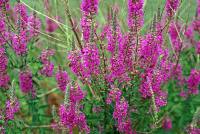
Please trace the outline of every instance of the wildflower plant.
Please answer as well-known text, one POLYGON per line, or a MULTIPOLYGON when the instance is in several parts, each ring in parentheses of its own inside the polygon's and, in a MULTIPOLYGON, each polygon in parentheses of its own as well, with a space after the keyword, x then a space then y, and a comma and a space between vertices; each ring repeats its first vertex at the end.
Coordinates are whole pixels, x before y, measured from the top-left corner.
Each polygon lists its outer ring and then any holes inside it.
POLYGON ((200 85, 200 38, 199 34, 200 28, 200 0, 192 0, 188 8, 185 0, 166 0, 159 3, 160 5, 154 11, 148 12, 148 8, 151 3, 146 0, 120 0, 115 2, 96 0, 81 0, 78 4, 69 0, 64 0, 60 1, 56 0, 38 0, 41 2, 28 2, 24 0, 0 0, 0 114, 0 133, 4 134, 19 133, 37 133, 41 134, 50 133, 67 133, 71 134, 82 133, 92 134, 101 133, 105 134, 110 133, 138 134, 143 133, 157 134, 166 133, 177 133, 200 134, 200 109, 199 93, 200 85), (191 6, 194 12, 185 13, 191 6), (75 4, 80 10, 74 10, 73 4, 75 4))

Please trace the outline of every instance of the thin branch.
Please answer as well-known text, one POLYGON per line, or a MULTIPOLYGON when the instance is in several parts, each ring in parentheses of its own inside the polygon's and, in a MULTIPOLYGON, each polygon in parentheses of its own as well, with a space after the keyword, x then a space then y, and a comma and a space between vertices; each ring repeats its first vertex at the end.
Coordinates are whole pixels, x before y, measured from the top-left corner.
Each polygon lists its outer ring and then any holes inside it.
POLYGON ((65 11, 66 9, 66 15, 67 15, 71 25, 73 31, 78 42, 79 47, 82 51, 83 46, 82 48, 81 41, 75 28, 74 23, 72 19, 71 15, 68 4, 68 0, 64 0, 65 6, 66 6, 65 11))

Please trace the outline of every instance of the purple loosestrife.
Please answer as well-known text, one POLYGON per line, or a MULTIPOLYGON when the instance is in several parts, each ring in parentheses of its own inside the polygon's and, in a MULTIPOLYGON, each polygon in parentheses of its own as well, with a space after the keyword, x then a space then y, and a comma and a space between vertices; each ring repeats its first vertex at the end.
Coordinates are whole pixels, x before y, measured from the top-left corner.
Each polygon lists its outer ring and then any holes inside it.
POLYGON ((27 46, 27 42, 26 31, 23 31, 18 34, 20 35, 14 34, 13 34, 11 38, 12 40, 12 42, 13 48, 16 54, 20 56, 27 54, 28 49, 27 46))
POLYGON ((92 23, 94 17, 98 12, 99 0, 82 0, 81 5, 82 16, 81 20, 81 24, 83 36, 85 42, 89 42, 91 33, 91 29, 92 23))
POLYGON ((110 91, 106 100, 107 105, 108 104, 112 104, 111 103, 116 101, 120 101, 121 95, 122 95, 122 91, 117 88, 115 88, 111 90, 110 91))
POLYGON ((194 20, 192 24, 194 29, 194 31, 198 32, 200 35, 200 16, 198 17, 194 20))
POLYGON ((125 35, 123 38, 122 44, 121 42, 119 45, 119 52, 118 56, 120 56, 117 58, 122 59, 123 59, 123 63, 122 66, 123 64, 122 69, 124 65, 125 67, 124 66, 125 70, 131 72, 133 69, 133 55, 132 57, 133 53, 133 46, 130 45, 129 43, 130 43, 128 35, 125 35))
POLYGON ((28 20, 28 14, 27 9, 25 5, 21 3, 17 3, 14 8, 15 12, 17 15, 16 16, 16 20, 17 20, 16 24, 20 30, 21 31, 27 30, 28 20))
POLYGON ((69 98, 70 102, 71 102, 75 104, 80 102, 85 96, 85 95, 82 90, 78 84, 74 85, 76 86, 71 86, 70 89, 70 94, 69 98))
POLYGON ((180 0, 167 0, 166 3, 165 7, 166 9, 166 13, 168 17, 173 17, 177 10, 179 6, 180 2, 180 0))
POLYGON ((98 75, 99 73, 100 60, 99 51, 96 45, 92 44, 88 44, 83 48, 82 53, 83 65, 86 70, 87 74, 91 76, 92 75, 98 75))
MULTIPOLYGON (((51 33, 57 30, 58 28, 58 24, 51 19, 47 18, 46 19, 46 32, 51 33)), ((59 20, 59 16, 56 16, 55 19, 56 20, 58 21, 59 20)))
POLYGON ((40 56, 40 60, 43 65, 42 69, 40 71, 41 74, 47 77, 51 77, 53 75, 54 65, 50 60, 50 57, 54 55, 55 53, 55 51, 51 49, 46 49, 42 51, 40 56))
POLYGON ((200 128, 190 127, 189 129, 188 127, 188 131, 187 129, 188 134, 199 134, 200 132, 200 128))
POLYGON ((128 102, 126 100, 122 99, 120 101, 116 101, 115 103, 115 107, 113 115, 113 118, 117 121, 117 125, 118 131, 126 134, 132 134, 133 132, 131 127, 131 123, 130 119, 127 119, 128 113, 127 114, 128 110, 128 102))
MULTIPOLYGON (((153 97, 154 95, 154 99, 157 110, 159 110, 159 108, 166 105, 167 103, 167 94, 166 92, 161 90, 161 87, 163 83, 164 83, 166 79, 165 80, 165 75, 162 74, 162 71, 158 70, 154 70, 150 69, 145 72, 145 73, 141 75, 142 81, 140 86, 139 91, 140 92, 142 97, 146 99, 150 97, 153 97)), ((169 72, 164 72, 167 73, 169 72)))
POLYGON ((44 64, 47 62, 49 62, 49 58, 55 54, 55 51, 52 49, 46 49, 42 51, 40 57, 40 61, 44 64))
POLYGON ((65 127, 69 129, 69 133, 72 134, 73 134, 73 129, 76 127, 80 128, 79 129, 79 130, 84 131, 89 134, 90 130, 87 124, 85 115, 80 110, 79 104, 80 102, 85 96, 80 88, 78 84, 75 84, 75 86, 71 86, 70 91, 69 99, 70 101, 68 105, 61 105, 59 109, 59 111, 60 123, 65 127))
POLYGON ((151 34, 147 34, 143 40, 141 41, 141 45, 139 49, 139 55, 141 60, 140 61, 140 66, 145 69, 152 68, 156 66, 159 55, 160 44, 157 44, 156 41, 155 37, 151 34))
POLYGON ((86 131, 84 132, 89 133, 90 131, 89 127, 87 125, 86 118, 85 116, 81 111, 77 110, 75 105, 74 104, 70 104, 70 106, 61 105, 59 109, 59 111, 60 123, 65 127, 69 129, 69 134, 73 134, 73 130, 76 126, 77 127, 82 131, 86 131))
POLYGON ((13 48, 16 54, 20 56, 22 56, 26 54, 27 54, 28 49, 27 48, 27 41, 26 32, 25 31, 20 33, 18 34, 20 35, 13 34, 12 39, 13 48))
POLYGON ((191 69, 190 75, 187 81, 188 87, 188 93, 190 94, 194 94, 195 95, 199 93, 199 89, 200 79, 200 70, 197 70, 193 69, 192 71, 191 69))
POLYGON ((200 33, 200 1, 198 0, 197 1, 197 13, 195 18, 192 23, 193 29, 194 27, 194 31, 196 31, 199 35, 200 33))
POLYGON ((122 37, 121 31, 119 25, 116 26, 116 31, 114 31, 110 25, 107 30, 107 35, 108 45, 107 49, 112 55, 117 52, 118 48, 118 44, 122 42, 123 38, 122 37))
POLYGON ((126 73, 126 68, 123 62, 123 59, 121 57, 117 56, 112 56, 110 60, 110 64, 109 69, 111 71, 109 75, 107 77, 108 82, 114 82, 114 80, 118 80, 120 82, 125 82, 130 81, 130 79, 127 72, 126 73))
POLYGON ((81 11, 82 9, 83 14, 88 15, 97 14, 98 10, 98 8, 99 0, 82 0, 81 7, 81 11))
POLYGON ((168 130, 172 129, 172 122, 170 118, 168 117, 164 118, 164 119, 162 123, 162 128, 166 130, 168 130))
POLYGON ((7 69, 8 59, 5 53, 5 49, 1 47, 0 48, 0 87, 3 88, 8 88, 8 85, 10 81, 10 78, 7 73, 7 69))
POLYGON ((122 96, 122 92, 121 90, 117 88, 114 88, 110 90, 106 100, 107 105, 108 104, 112 104, 110 103, 115 102, 115 106, 113 114, 113 118, 117 121, 117 125, 118 131, 126 134, 132 134, 133 132, 131 126, 131 121, 128 117, 128 102, 121 97, 122 96))
POLYGON ((41 74, 47 77, 51 77, 53 74, 54 68, 54 64, 49 61, 50 62, 46 62, 45 65, 44 63, 42 69, 40 71, 41 74))
POLYGON ((8 60, 8 59, 5 53, 5 49, 4 48, 0 48, 0 74, 3 73, 5 73, 7 68, 8 60))
POLYGON ((158 107, 159 108, 163 106, 166 106, 167 104, 167 96, 168 94, 164 91, 160 90, 162 91, 157 92, 155 99, 155 103, 158 111, 158 107))
POLYGON ((114 10, 110 13, 112 14, 112 19, 109 14, 108 17, 109 19, 110 17, 112 21, 109 20, 107 26, 108 24, 107 31, 106 29, 108 44, 107 49, 112 55, 112 56, 116 54, 118 52, 119 46, 119 45, 122 41, 123 40, 120 26, 119 26, 117 18, 118 10, 117 8, 114 8, 110 10, 114 10))
POLYGON ((59 88, 61 91, 65 91, 66 89, 66 87, 69 82, 69 77, 66 71, 64 71, 60 69, 59 69, 57 73, 56 74, 56 78, 57 84, 59 88))
POLYGON ((191 25, 189 25, 186 30, 184 34, 187 39, 192 39, 194 37, 193 26, 191 25))
POLYGON ((127 116, 128 108, 128 102, 123 100, 119 100, 121 101, 116 101, 115 107, 113 115, 114 119, 115 119, 118 121, 119 125, 120 123, 123 119, 123 118, 127 116))
POLYGON ((172 45, 175 52, 178 53, 181 51, 182 43, 182 41, 180 35, 181 29, 181 25, 177 22, 172 22, 170 25, 169 30, 169 34, 172 45))
POLYGON ((18 100, 13 101, 11 100, 7 100, 6 102, 6 106, 5 115, 6 113, 5 119, 8 120, 13 120, 14 118, 15 112, 16 114, 19 110, 20 108, 19 104, 20 105, 18 100))
POLYGON ((0 0, 0 6, 4 6, 3 5, 8 3, 10 1, 8 0, 0 0))
POLYGON ((32 76, 32 72, 28 70, 24 70, 26 71, 21 71, 19 74, 19 82, 20 88, 23 93, 31 93, 33 90, 33 83, 32 76))
POLYGON ((82 56, 80 51, 78 50, 73 50, 75 51, 71 51, 68 56, 69 57, 67 57, 70 62, 69 66, 72 72, 76 75, 82 79, 87 78, 88 76, 88 75, 85 70, 84 66, 81 59, 82 59, 82 56))
POLYGON ((41 20, 38 18, 37 17, 35 13, 32 14, 32 15, 28 17, 28 21, 29 33, 29 39, 32 39, 30 38, 34 37, 38 36, 41 29, 41 20))
POLYGON ((118 130, 121 132, 124 132, 126 134, 136 134, 136 132, 133 132, 132 127, 131 120, 129 119, 125 121, 120 123, 118 126, 118 130))
POLYGON ((0 74, 0 87, 3 88, 8 88, 8 85, 10 81, 10 78, 8 74, 0 74))
POLYGON ((84 15, 81 19, 81 25, 82 29, 83 37, 85 41, 85 42, 89 42, 91 29, 92 24, 91 20, 90 20, 85 16, 84 15))
POLYGON ((161 25, 160 22, 155 24, 155 31, 144 36, 145 37, 141 40, 141 44, 139 48, 139 64, 142 69, 144 69, 144 71, 140 76, 142 80, 140 85, 139 92, 140 92, 142 97, 146 99, 150 97, 154 99, 157 110, 161 107, 166 105, 167 103, 167 93, 161 89, 162 85, 169 80, 170 76, 169 71, 170 73, 170 63, 169 65, 168 60, 169 54, 168 49, 163 49, 162 47, 163 41, 163 37, 161 29, 161 25))
MULTIPOLYGON (((135 58, 135 60, 137 60, 138 50, 138 48, 140 44, 140 39, 139 34, 142 27, 144 23, 144 16, 143 7, 144 1, 142 0, 128 0, 128 19, 127 17, 129 31, 128 36, 128 41, 123 45, 126 45, 126 47, 125 51, 128 52, 128 57, 131 57, 129 63, 132 63, 130 62, 131 60, 133 61, 134 59, 131 59, 132 57, 133 58, 133 53, 134 51, 135 58)), ((130 65, 127 65, 130 69, 129 68, 129 72, 132 68, 129 67, 135 66, 132 64, 128 64, 130 65)), ((127 57, 126 55, 125 57, 127 57)))
POLYGON ((8 39, 8 32, 6 30, 6 25, 5 20, 2 14, 2 17, 0 14, 1 19, 0 17, 0 47, 6 44, 6 42, 8 39))
MULTIPOLYGON (((48 17, 46 17, 46 26, 45 24, 46 28, 46 32, 48 33, 51 33, 57 30, 59 26, 57 23, 48 17)), ((48 14, 51 13, 51 7, 49 1, 50 0, 44 0, 44 5, 45 9, 48 14)), ((54 19, 58 21, 60 17, 58 16, 53 17, 54 19)))
POLYGON ((143 5, 144 1, 142 0, 128 0, 128 25, 129 29, 132 34, 137 34, 140 30, 143 25, 144 21, 143 5))
POLYGON ((103 41, 107 36, 108 29, 109 31, 110 29, 109 25, 105 25, 102 29, 100 37, 100 39, 103 41))
POLYGON ((122 47, 123 43, 123 36, 121 32, 120 26, 117 24, 116 15, 117 9, 112 9, 116 12, 114 13, 112 21, 113 19, 112 25, 110 24, 107 28, 107 35, 108 45, 107 50, 111 53, 110 62, 109 70, 111 70, 110 74, 108 74, 107 78, 108 82, 114 82, 114 80, 118 80, 120 82, 128 81, 131 79, 128 77, 128 73, 126 71, 126 65, 124 64, 124 60, 121 54, 122 49, 123 48, 119 48, 122 47), (120 50, 121 50, 120 52, 119 51, 120 50))
POLYGON ((184 84, 186 81, 184 77, 183 76, 182 67, 179 63, 177 66, 174 62, 173 64, 172 62, 171 71, 172 69, 171 76, 173 79, 178 80, 178 84, 177 82, 178 86, 184 85, 184 84))
POLYGON ((3 9, 9 10, 10 8, 9 0, 0 0, 0 11, 5 10, 3 9))

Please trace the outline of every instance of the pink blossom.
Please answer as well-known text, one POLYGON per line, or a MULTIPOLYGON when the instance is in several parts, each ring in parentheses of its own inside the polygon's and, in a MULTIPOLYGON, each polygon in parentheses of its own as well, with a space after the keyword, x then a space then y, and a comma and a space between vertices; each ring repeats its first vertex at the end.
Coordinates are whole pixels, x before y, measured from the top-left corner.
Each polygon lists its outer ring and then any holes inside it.
POLYGON ((189 94, 194 94, 194 95, 199 93, 199 89, 198 89, 200 82, 200 71, 198 70, 193 69, 193 71, 192 69, 189 77, 187 81, 188 86, 188 90, 189 94))
POLYGON ((11 100, 7 100, 6 103, 6 112, 5 110, 6 114, 6 120, 13 120, 14 118, 14 114, 18 112, 20 108, 19 103, 19 101, 17 100, 13 101, 11 100))
POLYGON ((27 9, 25 5, 21 3, 17 3, 14 8, 16 14, 16 18, 14 18, 18 21, 16 23, 17 27, 19 23, 20 32, 21 31, 23 31, 27 29, 28 21, 28 14, 27 9))
POLYGON ((186 38, 191 39, 192 39, 194 35, 192 34, 194 34, 193 31, 193 26, 191 25, 189 25, 186 30, 184 34, 186 37, 186 38))
POLYGON ((50 57, 54 55, 55 53, 55 51, 51 49, 46 49, 42 51, 40 57, 39 57, 41 62, 43 65, 42 69, 40 71, 41 74, 47 77, 51 77, 53 74, 54 69, 54 65, 51 61, 50 63, 50 57))
POLYGON ((165 9, 166 7, 166 12, 168 17, 172 17, 175 13, 177 10, 179 6, 180 2, 179 0, 167 0, 166 3, 165 7, 166 5, 165 9))
POLYGON ((88 43, 88 45, 84 47, 82 51, 83 65, 89 75, 95 75, 99 74, 99 70, 100 60, 99 51, 97 47, 95 46, 97 45, 89 45, 88 43))
POLYGON ((41 29, 41 20, 38 18, 37 17, 35 14, 32 14, 32 15, 28 17, 28 21, 29 31, 29 38, 31 38, 39 35, 39 33, 41 29))
POLYGON ((79 85, 74 85, 76 86, 71 86, 70 89, 70 94, 69 98, 70 102, 75 103, 79 103, 85 96, 85 95, 79 85))
MULTIPOLYGON (((51 33, 57 30, 59 26, 58 25, 56 22, 49 18, 46 18, 46 32, 51 33)), ((56 15, 55 20, 57 20, 58 22, 59 18, 58 15, 57 17, 56 15)))
POLYGON ((170 118, 169 117, 165 117, 167 118, 164 118, 162 125, 162 128, 166 130, 168 130, 172 129, 172 122, 170 118))
POLYGON ((85 41, 85 42, 89 42, 91 31, 92 22, 91 18, 92 19, 94 15, 96 15, 98 11, 99 1, 100 0, 82 0, 81 5, 82 16, 81 21, 81 25, 82 29, 83 37, 85 41))
POLYGON ((27 93, 32 92, 33 88, 33 87, 32 72, 28 70, 24 70, 26 71, 21 71, 19 74, 19 82, 20 88, 22 92, 27 93))
POLYGON ((0 87, 7 88, 8 88, 8 85, 10 81, 10 78, 8 74, 0 74, 0 87))
POLYGON ((43 66, 41 70, 40 71, 41 74, 47 77, 51 77, 53 74, 54 68, 54 64, 50 62, 45 62, 47 63, 43 64, 43 66))
POLYGON ((72 72, 79 77, 83 78, 87 78, 88 76, 88 74, 87 74, 83 64, 82 61, 82 55, 80 51, 78 50, 74 50, 76 51, 71 51, 68 56, 69 57, 67 57, 70 62, 69 66, 72 72))
POLYGON ((144 22, 144 18, 143 5, 144 1, 142 0, 128 0, 128 26, 131 31, 131 32, 138 33, 142 26, 144 22))
POLYGON ((179 23, 173 22, 170 24, 169 31, 169 33, 171 41, 173 48, 177 54, 181 49, 182 45, 181 36, 180 38, 181 27, 179 23))
POLYGON ((26 32, 24 32, 26 31, 22 32, 18 35, 15 34, 12 36, 13 48, 16 54, 20 56, 27 54, 28 49, 27 48, 27 43, 26 32))
POLYGON ((56 78, 57 84, 58 86, 61 91, 65 91, 66 89, 66 87, 69 82, 69 77, 66 71, 60 70, 56 73, 56 78))

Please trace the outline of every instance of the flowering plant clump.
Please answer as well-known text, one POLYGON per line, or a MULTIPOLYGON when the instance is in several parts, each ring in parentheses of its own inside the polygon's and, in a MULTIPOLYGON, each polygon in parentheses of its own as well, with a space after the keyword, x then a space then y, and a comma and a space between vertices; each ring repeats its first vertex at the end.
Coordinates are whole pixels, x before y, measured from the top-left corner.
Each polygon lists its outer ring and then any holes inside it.
POLYGON ((115 0, 108 1, 92 0, 71 1, 67 0, 41 0, 37 1, 17 0, 0 0, 0 115, 0 134, 25 133, 43 134, 50 133, 58 134, 63 133, 76 134, 80 133, 93 134, 144 134, 182 133, 191 134, 200 134, 200 33, 200 0, 189 1, 185 0, 167 0, 163 1, 157 0, 115 0), (152 6, 154 10, 149 10, 152 6))

